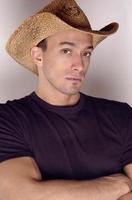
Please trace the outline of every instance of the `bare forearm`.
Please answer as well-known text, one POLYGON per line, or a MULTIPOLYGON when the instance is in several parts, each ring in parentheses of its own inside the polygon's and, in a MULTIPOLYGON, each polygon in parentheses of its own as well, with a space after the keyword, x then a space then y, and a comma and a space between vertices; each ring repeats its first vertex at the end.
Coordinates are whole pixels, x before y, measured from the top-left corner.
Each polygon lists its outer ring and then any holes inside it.
POLYGON ((90 181, 82 181, 66 180, 62 180, 40 181, 31 180, 25 181, 27 182, 21 180, 15 187, 15 184, 8 185, 9 189, 7 193, 5 189, 5 193, 2 199, 3 200, 34 200, 81 200, 112 200, 116 200, 120 198, 122 196, 128 193, 130 190, 128 186, 124 184, 120 184, 116 182, 113 182, 104 177, 105 178, 94 179, 96 180, 90 181))

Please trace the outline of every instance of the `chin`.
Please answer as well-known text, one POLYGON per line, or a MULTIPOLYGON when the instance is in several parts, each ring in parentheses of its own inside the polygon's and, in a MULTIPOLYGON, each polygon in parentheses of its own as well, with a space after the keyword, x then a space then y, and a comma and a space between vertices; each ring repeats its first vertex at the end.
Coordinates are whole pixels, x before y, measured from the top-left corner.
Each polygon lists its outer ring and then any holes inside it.
POLYGON ((67 95, 76 95, 81 91, 78 89, 64 89, 66 90, 61 90, 61 92, 67 95))

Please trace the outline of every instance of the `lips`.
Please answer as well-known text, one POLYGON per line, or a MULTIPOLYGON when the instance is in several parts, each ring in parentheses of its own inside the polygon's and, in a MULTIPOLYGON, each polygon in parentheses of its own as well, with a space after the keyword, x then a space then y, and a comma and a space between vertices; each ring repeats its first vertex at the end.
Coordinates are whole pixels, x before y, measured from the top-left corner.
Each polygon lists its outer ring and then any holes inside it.
POLYGON ((82 80, 82 78, 78 77, 66 77, 66 79, 72 81, 81 82, 82 80))
POLYGON ((72 81, 76 81, 81 82, 81 78, 66 78, 67 80, 72 81))

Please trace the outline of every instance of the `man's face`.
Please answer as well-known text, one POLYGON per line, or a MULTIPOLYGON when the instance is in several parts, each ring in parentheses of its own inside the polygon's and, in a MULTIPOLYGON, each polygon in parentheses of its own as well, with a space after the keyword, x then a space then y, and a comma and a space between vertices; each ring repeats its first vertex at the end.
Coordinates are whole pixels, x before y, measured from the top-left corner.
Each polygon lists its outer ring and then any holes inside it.
POLYGON ((92 38, 90 35, 80 32, 72 30, 68 30, 61 32, 54 35, 48 38, 47 41, 48 46, 46 51, 42 53, 42 58, 43 56, 41 69, 42 71, 41 82, 46 90, 47 87, 49 91, 50 92, 57 92, 62 93, 68 95, 73 95, 78 93, 84 80, 88 67, 90 63, 90 57, 93 49, 92 42, 92 38))

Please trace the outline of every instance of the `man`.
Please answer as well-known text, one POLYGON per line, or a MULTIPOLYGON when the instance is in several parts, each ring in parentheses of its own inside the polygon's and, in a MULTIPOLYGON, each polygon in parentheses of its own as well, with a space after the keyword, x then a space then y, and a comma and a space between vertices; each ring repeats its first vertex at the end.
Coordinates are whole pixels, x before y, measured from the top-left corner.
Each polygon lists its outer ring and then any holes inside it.
POLYGON ((118 23, 112 23, 99 31, 92 30, 87 18, 75 1, 71 0, 55 0, 43 9, 33 16, 26 19, 22 25, 13 33, 8 42, 6 48, 9 54, 19 63, 38 75, 38 86, 35 92, 18 100, 9 101, 5 104, 0 104, 0 198, 3 200, 57 200, 65 199, 74 200, 90 200, 94 199, 99 200, 103 200, 132 199, 132 163, 132 139, 131 135, 132 119, 132 110, 127 104, 91 97, 80 93, 80 89, 85 78, 90 62, 90 58, 93 50, 97 44, 118 29, 118 23))

